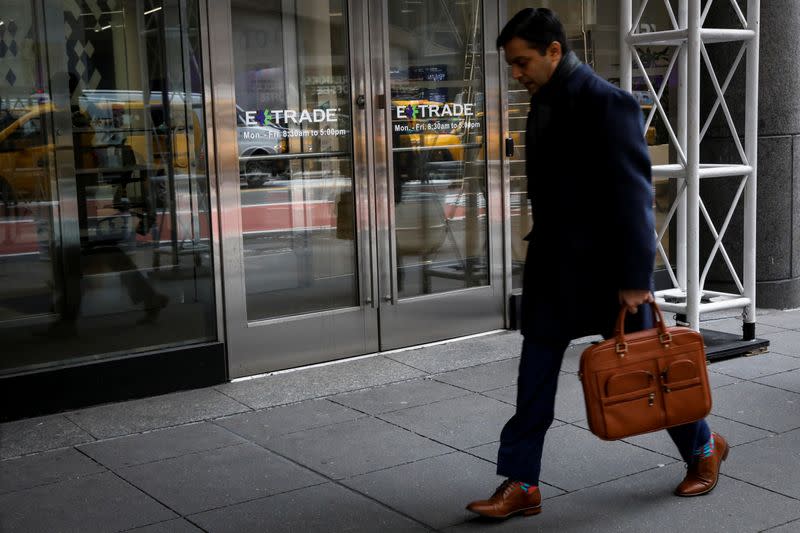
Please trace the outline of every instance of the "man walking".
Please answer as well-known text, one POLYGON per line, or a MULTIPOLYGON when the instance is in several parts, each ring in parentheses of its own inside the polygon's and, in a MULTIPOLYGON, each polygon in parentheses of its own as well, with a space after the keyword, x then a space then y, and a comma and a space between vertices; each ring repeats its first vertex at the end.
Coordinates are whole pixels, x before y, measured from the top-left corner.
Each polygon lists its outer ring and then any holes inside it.
MULTIPOLYGON (((496 45, 503 48, 514 78, 525 86, 532 96, 526 134, 526 159, 529 197, 532 203, 534 225, 530 235, 524 275, 522 314, 523 341, 519 371, 516 412, 501 431, 496 473, 507 478, 489 499, 471 502, 466 509, 486 517, 505 518, 517 514, 532 515, 541 512, 541 498, 538 486, 544 437, 553 420, 557 381, 563 355, 571 339, 598 333, 610 338, 621 304, 630 310, 626 331, 635 331, 650 326, 651 284, 655 252, 653 204, 650 161, 642 130, 642 112, 632 96, 598 77, 569 50, 562 25, 551 10, 526 8, 515 15, 502 30, 496 45)), ((701 421, 667 430, 688 466, 687 475, 674 491, 678 496, 696 496, 710 492, 717 483, 720 464, 727 454, 727 442, 701 421)))

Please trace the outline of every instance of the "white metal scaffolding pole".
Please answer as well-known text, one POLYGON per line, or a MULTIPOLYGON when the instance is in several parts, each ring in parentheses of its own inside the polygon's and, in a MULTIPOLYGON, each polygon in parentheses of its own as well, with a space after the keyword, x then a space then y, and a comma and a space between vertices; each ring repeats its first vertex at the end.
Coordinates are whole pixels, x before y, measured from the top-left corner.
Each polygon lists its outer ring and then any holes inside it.
POLYGON ((699 330, 699 325, 701 290, 699 286, 700 258, 700 245, 699 241, 700 229, 699 209, 700 193, 699 173, 700 157, 700 79, 701 43, 700 0, 688 0, 687 64, 687 111, 686 122, 687 126, 686 163, 686 240, 687 247, 686 266, 686 319, 693 329, 699 330))
POLYGON ((631 50, 627 43, 627 36, 632 33, 632 6, 630 1, 622 0, 620 7, 620 80, 621 88, 629 92, 632 91, 632 61, 631 50))
MULTIPOLYGON (((687 287, 687 277, 686 273, 687 257, 686 226, 687 222, 685 193, 685 178, 677 178, 676 189, 679 193, 677 216, 676 224, 677 228, 676 248, 675 252, 676 262, 676 274, 679 287, 687 287)), ((679 52, 678 91, 678 139, 685 152, 687 144, 687 121, 688 89, 687 85, 688 59, 686 47, 681 47, 679 52)), ((679 0, 679 9, 678 19, 680 27, 688 27, 688 0, 679 0)))
POLYGON ((747 83, 745 111, 746 115, 745 148, 748 161, 752 169, 745 191, 744 256, 744 296, 750 300, 744 311, 745 335, 755 337, 756 275, 756 227, 757 213, 756 209, 757 183, 758 109, 758 90, 759 74, 758 70, 760 19, 760 0, 749 0, 747 8, 748 28, 752 30, 755 34, 748 46, 747 52, 746 75, 747 83))
MULTIPOLYGON (((655 104, 647 125, 657 113, 661 117, 678 159, 677 163, 653 166, 653 177, 675 179, 676 197, 657 233, 658 245, 674 287, 657 291, 656 296, 662 308, 684 317, 692 328, 699 330, 701 313, 728 309, 742 309, 744 341, 755 338, 756 266, 756 207, 759 20, 760 0, 747 0, 747 12, 743 14, 738 0, 716 0, 731 3, 742 28, 704 28, 704 22, 715 0, 678 0, 678 15, 676 19, 670 0, 662 0, 673 27, 665 30, 639 33, 641 23, 651 0, 620 0, 620 86, 628 91, 633 88, 634 62, 655 104), (649 72, 638 51, 653 46, 677 47, 678 83, 677 128, 673 129, 661 99, 665 87, 656 88, 651 81, 649 72), (700 158, 700 144, 718 110, 723 114, 741 160, 720 164, 703 164, 700 158), (739 179, 738 190, 723 222, 713 220, 700 195, 701 179, 739 179), (746 50, 746 58, 744 147, 724 94, 746 50), (742 282, 722 241, 741 197, 744 203, 742 282), (706 47, 706 43, 739 43, 742 47, 723 83, 719 81, 706 47), (718 256, 725 262, 737 292, 721 292, 705 289, 706 279, 713 262, 718 256), (705 121, 701 120, 701 70, 704 64, 716 98, 705 121), (703 223, 707 224, 714 241, 710 251, 701 258, 700 237, 703 223), (675 230, 671 253, 661 243, 672 222, 675 230)), ((665 77, 669 78, 672 62, 665 77)))

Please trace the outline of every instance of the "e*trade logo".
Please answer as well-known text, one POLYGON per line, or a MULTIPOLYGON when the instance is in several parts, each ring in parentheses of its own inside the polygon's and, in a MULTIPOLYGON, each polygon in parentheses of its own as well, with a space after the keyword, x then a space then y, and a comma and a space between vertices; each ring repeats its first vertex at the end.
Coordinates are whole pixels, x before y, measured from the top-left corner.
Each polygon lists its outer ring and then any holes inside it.
POLYGON ((445 103, 443 104, 422 104, 396 105, 396 118, 400 119, 404 117, 410 120, 416 119, 454 117, 472 117, 475 115, 474 104, 460 104, 456 103, 452 104, 445 103))
POLYGON ((408 119, 413 119, 417 118, 419 110, 419 109, 417 105, 413 105, 409 106, 405 106, 405 114, 408 119))
POLYGON ((255 115, 255 120, 258 125, 263 126, 267 123, 272 122, 273 118, 271 112, 267 107, 262 111, 258 111, 255 115))
POLYGON ((338 116, 339 108, 320 108, 299 110, 284 109, 280 110, 270 109, 265 107, 262 111, 245 111, 245 122, 247 126, 265 126, 271 123, 285 123, 285 125, 301 125, 305 123, 338 122, 338 116))

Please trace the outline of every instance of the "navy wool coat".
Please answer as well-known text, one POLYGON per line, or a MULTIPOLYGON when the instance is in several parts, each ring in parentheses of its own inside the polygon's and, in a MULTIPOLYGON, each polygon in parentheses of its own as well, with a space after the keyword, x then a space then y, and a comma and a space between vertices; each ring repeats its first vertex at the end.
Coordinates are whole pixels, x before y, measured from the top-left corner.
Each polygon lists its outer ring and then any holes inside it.
POLYGON ((532 97, 526 135, 526 170, 533 215, 533 229, 526 238, 529 242, 524 275, 521 326, 523 335, 544 339, 564 339, 611 332, 619 309, 618 290, 623 289, 650 289, 655 255, 655 243, 651 165, 643 131, 642 111, 632 96, 599 77, 585 64, 573 64, 567 73, 563 59, 552 79, 532 97))

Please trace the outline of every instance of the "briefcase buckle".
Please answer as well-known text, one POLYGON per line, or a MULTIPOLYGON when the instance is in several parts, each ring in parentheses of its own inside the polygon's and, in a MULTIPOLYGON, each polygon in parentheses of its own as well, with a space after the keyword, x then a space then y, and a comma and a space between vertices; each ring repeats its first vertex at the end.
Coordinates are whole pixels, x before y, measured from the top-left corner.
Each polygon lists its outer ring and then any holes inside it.
POLYGON ((667 332, 659 335, 659 339, 662 344, 667 346, 671 343, 672 339, 671 333, 667 332))
POLYGON ((624 356, 628 349, 627 343, 625 342, 621 342, 623 343, 616 343, 616 353, 621 356, 624 356))

